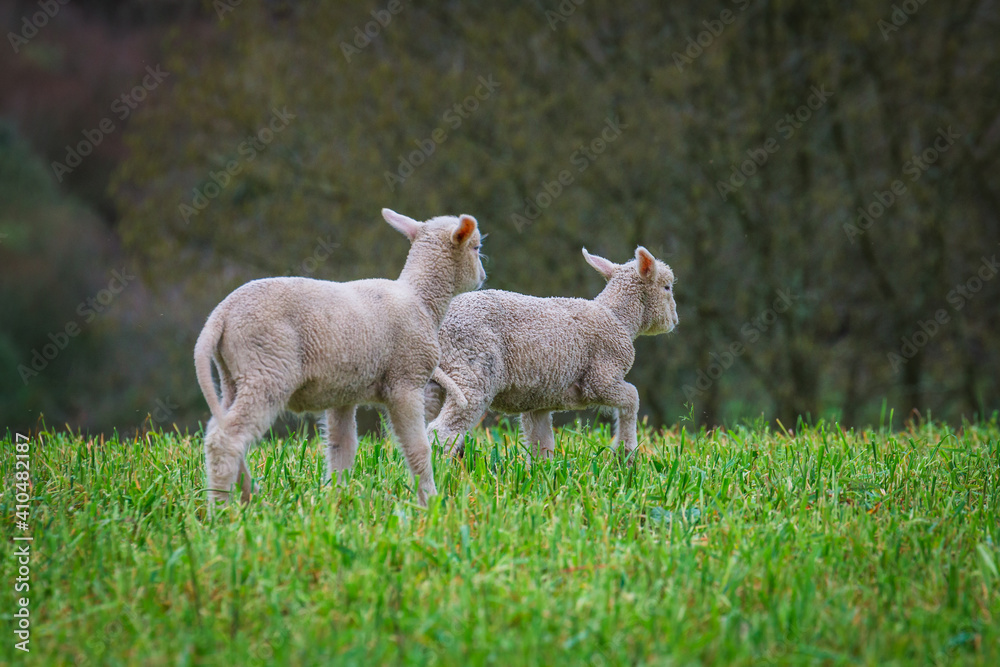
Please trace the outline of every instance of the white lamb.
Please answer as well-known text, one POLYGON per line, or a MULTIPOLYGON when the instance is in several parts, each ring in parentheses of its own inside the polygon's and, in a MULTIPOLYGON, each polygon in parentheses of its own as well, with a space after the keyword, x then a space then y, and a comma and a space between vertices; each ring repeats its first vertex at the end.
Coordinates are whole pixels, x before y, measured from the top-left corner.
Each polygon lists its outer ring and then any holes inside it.
POLYGON ((422 223, 383 208, 384 219, 412 242, 406 262, 398 280, 372 279, 342 283, 294 277, 253 280, 234 291, 211 312, 195 346, 195 365, 199 383, 213 415, 206 430, 205 449, 209 498, 225 501, 240 475, 243 502, 248 502, 253 486, 244 458, 249 446, 266 432, 281 411, 325 412, 328 474, 352 468, 358 444, 355 413, 359 404, 385 404, 388 415, 414 479, 419 478, 418 499, 423 505, 436 491, 424 423, 424 389, 439 359, 438 329, 454 295, 479 287, 486 277, 479 255, 480 235, 475 218, 467 215, 437 217, 422 223), (221 402, 216 393, 211 368, 213 360, 220 376, 221 402))
POLYGON ((621 266, 582 250, 586 261, 609 281, 603 291, 593 300, 570 298, 541 298, 497 290, 486 290, 459 296, 452 302, 439 333, 443 355, 427 389, 431 398, 443 389, 446 396, 440 413, 427 428, 429 437, 449 446, 451 454, 461 451, 465 432, 480 420, 487 408, 503 413, 521 413, 522 431, 533 454, 550 458, 555 448, 551 412, 605 406, 614 409, 617 425, 612 448, 623 442, 628 453, 637 447, 638 392, 625 378, 635 359, 634 341, 637 336, 670 332, 678 322, 672 289, 674 278, 671 269, 640 245, 633 260, 621 266))

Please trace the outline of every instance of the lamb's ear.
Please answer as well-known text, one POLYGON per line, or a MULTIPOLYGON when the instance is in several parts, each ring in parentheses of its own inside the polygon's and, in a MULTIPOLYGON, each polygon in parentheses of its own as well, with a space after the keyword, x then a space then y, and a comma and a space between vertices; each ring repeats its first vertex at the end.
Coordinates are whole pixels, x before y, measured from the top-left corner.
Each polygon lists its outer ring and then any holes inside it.
POLYGON ((637 264, 638 273, 643 280, 649 282, 656 278, 657 266, 656 260, 650 252, 642 246, 638 246, 635 253, 637 264))
POLYGON ((382 214, 387 223, 405 235, 412 242, 416 236, 422 224, 421 223, 406 216, 398 213, 387 208, 382 208, 382 214))
POLYGON ((590 254, 585 247, 581 249, 586 262, 604 276, 606 280, 610 280, 618 266, 612 262, 602 257, 590 254))
POLYGON ((459 224, 452 236, 453 243, 456 245, 463 245, 472 237, 477 228, 477 221, 470 215, 463 214, 459 218, 459 224))

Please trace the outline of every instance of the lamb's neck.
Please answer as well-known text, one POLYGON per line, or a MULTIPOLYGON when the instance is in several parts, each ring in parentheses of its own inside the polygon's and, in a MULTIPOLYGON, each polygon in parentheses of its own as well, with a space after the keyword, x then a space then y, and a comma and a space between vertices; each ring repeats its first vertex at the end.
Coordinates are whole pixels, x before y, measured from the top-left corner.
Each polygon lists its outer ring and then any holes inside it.
POLYGON ((431 316, 435 329, 439 328, 443 320, 449 305, 454 295, 454 282, 451 277, 440 274, 434 274, 420 267, 415 266, 408 261, 399 277, 399 281, 408 285, 416 294, 419 300, 431 316))
POLYGON ((631 293, 635 290, 629 290, 627 285, 617 284, 610 281, 603 291, 593 300, 608 308, 621 322, 633 341, 637 338, 642 330, 643 323, 641 299, 639 293, 631 293))

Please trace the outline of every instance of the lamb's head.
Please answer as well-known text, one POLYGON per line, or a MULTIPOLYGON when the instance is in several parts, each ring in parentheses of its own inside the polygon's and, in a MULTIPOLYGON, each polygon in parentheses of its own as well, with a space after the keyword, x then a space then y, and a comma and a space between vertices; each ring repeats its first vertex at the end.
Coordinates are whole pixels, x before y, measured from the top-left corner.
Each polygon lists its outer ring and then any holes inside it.
POLYGON ((475 218, 468 215, 435 217, 425 222, 419 222, 389 209, 383 209, 382 214, 386 221, 410 240, 411 248, 404 269, 404 275, 409 271, 417 280, 440 279, 453 285, 452 295, 476 289, 486 280, 486 274, 480 258, 481 235, 475 218))
POLYGON ((672 331, 678 322, 673 291, 674 276, 669 266, 654 257, 646 248, 638 246, 635 253, 635 259, 620 265, 590 253, 584 248, 583 254, 587 262, 608 280, 608 285, 599 297, 621 316, 626 317, 637 328, 635 335, 654 335, 672 331))

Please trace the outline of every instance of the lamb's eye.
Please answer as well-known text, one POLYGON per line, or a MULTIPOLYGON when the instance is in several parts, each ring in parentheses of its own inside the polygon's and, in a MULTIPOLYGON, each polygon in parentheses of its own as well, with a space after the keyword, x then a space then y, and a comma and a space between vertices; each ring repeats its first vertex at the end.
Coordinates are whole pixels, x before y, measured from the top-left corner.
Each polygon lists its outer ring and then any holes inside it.
POLYGON ((669 284, 665 286, 665 291, 671 291, 671 284, 670 286, 669 284))

